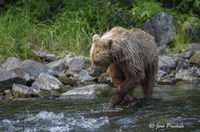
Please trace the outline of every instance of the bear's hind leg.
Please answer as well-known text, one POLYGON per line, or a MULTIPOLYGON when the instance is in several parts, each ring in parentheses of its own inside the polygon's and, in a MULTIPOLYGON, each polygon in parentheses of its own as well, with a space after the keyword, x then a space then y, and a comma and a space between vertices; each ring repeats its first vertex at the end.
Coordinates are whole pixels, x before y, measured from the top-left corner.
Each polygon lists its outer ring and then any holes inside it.
POLYGON ((154 70, 151 69, 150 71, 146 72, 146 76, 142 83, 142 92, 143 98, 147 98, 152 96, 154 85, 155 87, 155 74, 154 70))

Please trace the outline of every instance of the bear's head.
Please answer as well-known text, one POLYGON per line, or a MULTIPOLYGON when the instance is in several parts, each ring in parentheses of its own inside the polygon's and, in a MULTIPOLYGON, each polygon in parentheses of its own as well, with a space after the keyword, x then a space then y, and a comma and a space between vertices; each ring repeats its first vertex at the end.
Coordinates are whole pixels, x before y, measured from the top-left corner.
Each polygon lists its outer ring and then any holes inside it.
POLYGON ((102 73, 106 72, 109 66, 112 62, 111 48, 112 48, 113 43, 113 39, 109 38, 109 39, 104 38, 100 38, 100 36, 96 34, 93 37, 93 42, 90 52, 91 69, 90 74, 91 76, 96 77, 100 76, 102 73))

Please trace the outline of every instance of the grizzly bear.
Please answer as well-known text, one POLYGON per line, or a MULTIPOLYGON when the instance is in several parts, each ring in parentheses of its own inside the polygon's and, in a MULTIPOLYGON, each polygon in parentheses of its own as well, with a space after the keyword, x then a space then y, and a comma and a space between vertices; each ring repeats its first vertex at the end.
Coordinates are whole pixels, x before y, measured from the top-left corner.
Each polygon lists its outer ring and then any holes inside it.
POLYGON ((158 58, 157 47, 155 41, 153 37, 147 33, 139 29, 135 29, 135 28, 128 30, 121 27, 115 27, 107 32, 101 37, 97 34, 93 36, 93 43, 90 52, 91 69, 90 74, 92 76, 98 76, 102 73, 107 71, 113 83, 117 88, 117 90, 113 96, 110 102, 110 107, 114 108, 115 106, 120 104, 123 102, 131 102, 135 100, 132 95, 133 93, 133 89, 138 85, 142 85, 142 96, 145 98, 152 96, 153 88, 155 84, 155 76, 158 70, 158 58))

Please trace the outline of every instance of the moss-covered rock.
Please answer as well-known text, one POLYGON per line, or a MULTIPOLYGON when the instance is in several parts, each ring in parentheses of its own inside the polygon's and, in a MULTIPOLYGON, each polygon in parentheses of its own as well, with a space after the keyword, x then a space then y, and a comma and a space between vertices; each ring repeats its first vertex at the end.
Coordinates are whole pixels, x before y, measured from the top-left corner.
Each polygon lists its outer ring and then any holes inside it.
POLYGON ((32 97, 36 96, 36 94, 31 88, 24 85, 18 84, 13 84, 12 89, 12 93, 15 98, 21 98, 32 97))
POLYGON ((190 58, 189 63, 195 65, 200 66, 200 51, 196 51, 196 53, 190 58))
POLYGON ((59 92, 63 93, 69 90, 73 89, 74 88, 70 85, 64 85, 60 87, 59 92))
POLYGON ((57 98, 58 97, 61 95, 61 94, 62 93, 57 90, 50 90, 52 91, 46 90, 41 90, 38 95, 39 95, 40 98, 53 99, 57 98))
POLYGON ((75 86, 77 85, 77 82, 78 80, 74 78, 65 76, 58 76, 58 78, 64 85, 68 85, 75 86))

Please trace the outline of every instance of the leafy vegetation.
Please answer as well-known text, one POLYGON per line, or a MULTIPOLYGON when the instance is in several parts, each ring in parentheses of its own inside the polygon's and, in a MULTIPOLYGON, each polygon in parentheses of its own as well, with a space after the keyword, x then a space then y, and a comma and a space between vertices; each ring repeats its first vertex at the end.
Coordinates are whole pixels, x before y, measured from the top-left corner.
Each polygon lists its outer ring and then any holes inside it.
POLYGON ((86 1, 76 0, 72 1, 64 0, 56 0, 52 1, 40 0, 18 0, 11 1, 9 0, 0 4, 0 45, 0 62, 11 56, 15 56, 24 59, 33 57, 31 50, 32 49, 46 50, 58 54, 64 54, 68 52, 72 52, 76 54, 88 55, 91 44, 92 35, 98 33, 100 35, 114 26, 122 26, 126 28, 130 28, 134 27, 141 28, 145 21, 161 11, 164 11, 176 17, 177 21, 177 38, 170 46, 169 52, 178 52, 186 48, 187 48, 187 43, 193 41, 190 34, 193 30, 200 29, 200 8, 200 4, 199 0, 171 0, 173 1, 165 0, 136 0, 132 1, 128 0, 121 1, 101 0, 102 1, 94 0, 86 1))

